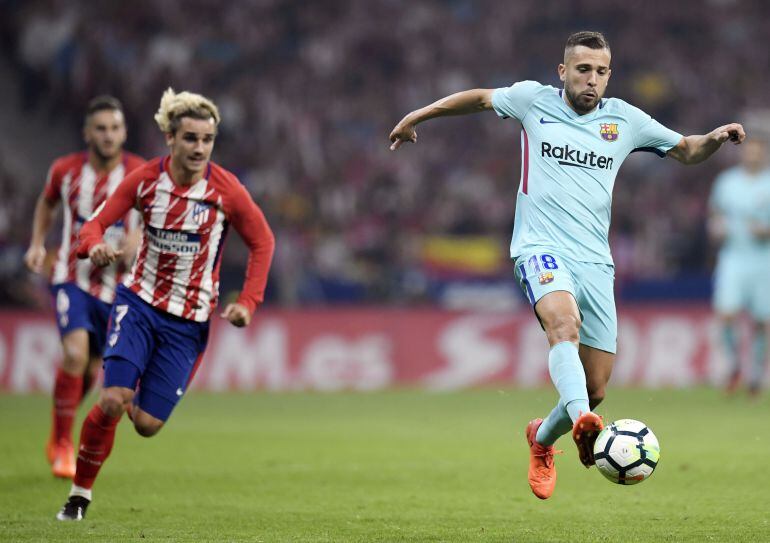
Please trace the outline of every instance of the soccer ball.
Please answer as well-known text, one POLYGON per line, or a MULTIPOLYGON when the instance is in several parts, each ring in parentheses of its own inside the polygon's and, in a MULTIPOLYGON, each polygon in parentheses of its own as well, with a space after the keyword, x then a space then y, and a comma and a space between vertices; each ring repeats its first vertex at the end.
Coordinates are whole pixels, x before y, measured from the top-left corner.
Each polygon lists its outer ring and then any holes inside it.
POLYGON ((606 426, 599 434, 594 445, 594 456, 597 467, 604 477, 615 483, 623 485, 632 485, 644 481, 652 474, 659 460, 660 450, 658 440, 651 430, 642 422, 631 419, 620 419, 606 426))

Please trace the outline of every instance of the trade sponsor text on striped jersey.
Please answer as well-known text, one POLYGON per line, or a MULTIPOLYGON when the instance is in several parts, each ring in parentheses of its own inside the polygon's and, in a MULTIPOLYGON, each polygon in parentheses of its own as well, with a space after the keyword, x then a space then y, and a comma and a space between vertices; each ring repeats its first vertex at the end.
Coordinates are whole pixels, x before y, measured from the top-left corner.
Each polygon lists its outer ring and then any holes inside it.
POLYGON ((209 163, 203 178, 189 186, 180 186, 173 181, 169 172, 169 157, 154 159, 127 177, 103 208, 81 230, 78 256, 85 259, 93 246, 101 242, 104 231, 132 207, 138 207, 144 222, 144 232, 134 265, 124 284, 146 302, 159 309, 176 316, 200 322, 206 321, 217 304, 222 250, 228 228, 231 224, 245 241, 250 252, 244 285, 238 301, 252 313, 262 301, 274 245, 273 235, 261 211, 235 175, 213 162, 209 163))

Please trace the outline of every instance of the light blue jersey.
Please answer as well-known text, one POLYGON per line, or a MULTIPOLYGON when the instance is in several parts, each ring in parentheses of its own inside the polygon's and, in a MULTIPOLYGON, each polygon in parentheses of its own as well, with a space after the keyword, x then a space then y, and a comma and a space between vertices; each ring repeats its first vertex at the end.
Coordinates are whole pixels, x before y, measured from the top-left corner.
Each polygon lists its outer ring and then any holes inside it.
POLYGON ((577 261, 613 265, 608 240, 613 185, 618 171, 625 158, 633 151, 650 151, 662 156, 682 140, 682 135, 663 126, 642 111, 619 99, 603 99, 595 111, 581 116, 564 103, 561 90, 532 81, 524 81, 493 91, 492 104, 499 117, 516 117, 522 124, 522 174, 517 200, 511 254, 513 258, 536 251, 550 250, 577 261))
POLYGON ((712 211, 722 216, 725 223, 726 236, 719 253, 715 272, 714 305, 718 312, 729 315, 745 309, 758 320, 770 321, 770 290, 767 286, 770 275, 770 239, 757 237, 752 231, 752 225, 770 227, 770 171, 766 170, 755 175, 738 166, 725 171, 717 178, 711 195, 710 204, 712 211))
POLYGON ((710 200, 710 208, 724 218, 726 230, 726 237, 720 251, 720 255, 736 254, 742 257, 761 254, 770 254, 770 241, 756 237, 751 230, 752 223, 765 227, 770 226, 770 170, 765 170, 753 175, 742 167, 734 167, 723 172, 716 179, 710 200))

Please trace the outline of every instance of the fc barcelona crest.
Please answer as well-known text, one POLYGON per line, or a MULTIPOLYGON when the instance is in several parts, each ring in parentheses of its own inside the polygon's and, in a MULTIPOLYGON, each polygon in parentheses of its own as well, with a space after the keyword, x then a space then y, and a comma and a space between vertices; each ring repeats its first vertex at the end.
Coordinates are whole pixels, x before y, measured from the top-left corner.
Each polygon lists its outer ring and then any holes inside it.
POLYGON ((618 127, 618 123, 601 123, 600 126, 600 134, 602 138, 606 141, 616 141, 619 136, 618 127))
POLYGON ((554 281, 554 274, 551 272, 544 272, 539 275, 539 282, 542 286, 543 285, 550 283, 554 281))

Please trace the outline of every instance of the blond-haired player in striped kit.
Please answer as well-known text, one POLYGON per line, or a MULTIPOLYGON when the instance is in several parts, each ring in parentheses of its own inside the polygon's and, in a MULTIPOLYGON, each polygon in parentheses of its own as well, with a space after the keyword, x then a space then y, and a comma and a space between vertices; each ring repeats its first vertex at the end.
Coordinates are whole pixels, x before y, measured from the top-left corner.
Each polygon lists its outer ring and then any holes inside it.
POLYGON ((56 517, 60 520, 81 520, 92 498, 92 487, 100 469, 112 449, 117 424, 127 409, 138 434, 148 438, 159 432, 186 391, 205 350, 211 314, 217 306, 222 248, 230 225, 240 234, 250 251, 243 288, 236 302, 229 304, 221 315, 236 327, 247 326, 255 309, 262 301, 274 247, 274 237, 262 213, 235 175, 210 160, 220 119, 218 110, 211 100, 190 92, 175 93, 170 89, 163 95, 156 120, 170 150, 169 156, 156 158, 131 174, 80 232, 78 257, 89 258, 97 266, 109 265, 121 256, 120 251, 106 243, 102 236, 107 228, 133 207, 139 210, 144 221, 143 235, 131 273, 117 290, 104 358, 105 382, 98 403, 91 409, 81 432, 77 468, 68 500, 56 517))

